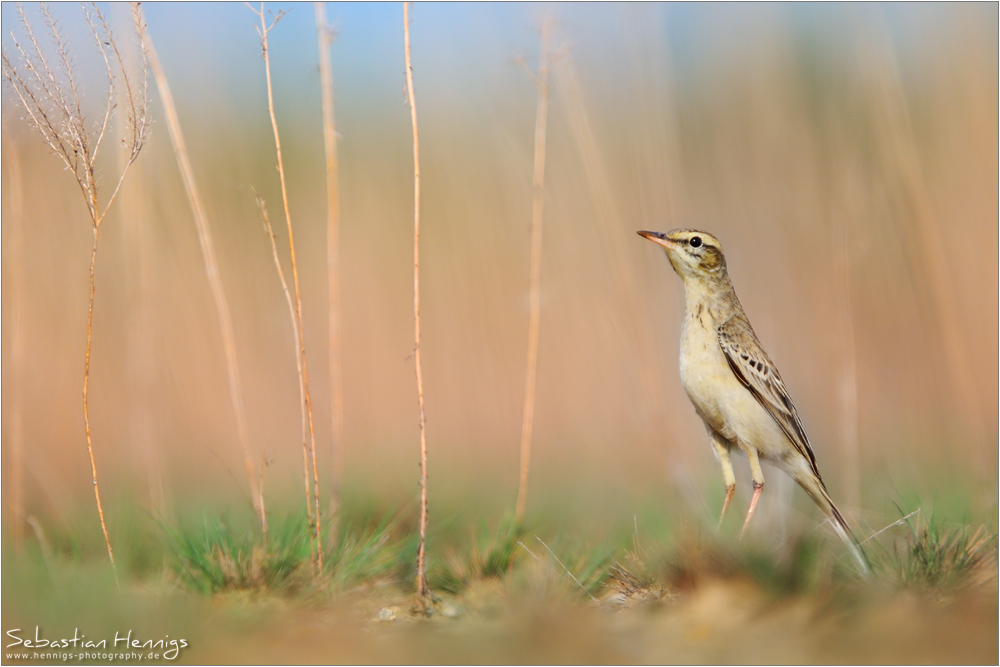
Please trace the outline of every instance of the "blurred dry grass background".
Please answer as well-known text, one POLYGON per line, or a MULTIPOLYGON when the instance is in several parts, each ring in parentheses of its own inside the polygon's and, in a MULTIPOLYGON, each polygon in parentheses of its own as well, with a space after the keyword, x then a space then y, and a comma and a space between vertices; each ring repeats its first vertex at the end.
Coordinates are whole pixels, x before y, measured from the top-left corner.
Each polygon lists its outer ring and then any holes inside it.
MULTIPOLYGON (((531 493, 562 493, 595 506, 612 497, 623 508, 676 491, 697 509, 719 481, 702 430, 679 384, 676 359, 683 293, 665 258, 634 234, 636 229, 706 228, 722 239, 740 298, 793 394, 832 492, 848 512, 878 506, 915 479, 929 496, 945 481, 960 479, 972 503, 995 515, 998 423, 998 49, 996 4, 773 6, 558 6, 556 42, 567 46, 555 73, 550 109, 539 362, 531 493)), ((424 370, 430 456, 431 512, 473 492, 495 506, 511 503, 516 492, 526 330, 534 84, 509 59, 521 47, 532 63, 534 6, 415 7, 414 62, 421 101, 424 370)), ((106 223, 98 268, 90 394, 94 447, 112 532, 124 497, 167 516, 176 499, 247 502, 220 338, 191 216, 161 120, 106 223)), ((397 7, 381 36, 365 42, 388 9, 376 6, 362 29, 343 19, 333 52, 341 176, 345 486, 408 502, 417 496, 418 439, 412 365, 411 154, 397 7)), ((276 204, 279 196, 252 15, 243 7, 152 6, 147 19, 172 85, 209 216, 235 326, 254 456, 267 452, 266 493, 297 498, 300 463, 298 392, 291 329, 251 187, 276 204)), ((15 438, 22 449, 27 513, 65 522, 90 495, 80 407, 90 229, 70 179, 25 127, 6 90, 3 99, 3 446, 6 495, 15 438)), ((304 335, 311 365, 326 368, 325 188, 316 48, 310 13, 297 7, 273 32, 272 56, 303 290, 304 335)), ((321 471, 331 468, 328 378, 317 372, 313 390, 321 471)))

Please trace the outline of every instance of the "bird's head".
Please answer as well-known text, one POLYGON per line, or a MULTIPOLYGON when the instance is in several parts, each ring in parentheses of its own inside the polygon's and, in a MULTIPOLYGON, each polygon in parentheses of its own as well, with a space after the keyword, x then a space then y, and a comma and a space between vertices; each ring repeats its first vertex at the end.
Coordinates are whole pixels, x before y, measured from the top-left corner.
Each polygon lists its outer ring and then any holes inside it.
POLYGON ((669 232, 638 231, 639 235, 664 247, 672 267, 685 281, 691 278, 702 280, 713 280, 726 275, 726 265, 720 242, 713 235, 703 231, 687 229, 676 229, 669 232))

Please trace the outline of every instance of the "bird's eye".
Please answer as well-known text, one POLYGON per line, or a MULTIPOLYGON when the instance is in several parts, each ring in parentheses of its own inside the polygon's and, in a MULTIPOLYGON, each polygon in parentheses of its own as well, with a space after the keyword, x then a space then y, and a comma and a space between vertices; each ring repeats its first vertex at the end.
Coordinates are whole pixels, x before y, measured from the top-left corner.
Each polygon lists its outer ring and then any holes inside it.
POLYGON ((690 246, 696 248, 701 246, 702 245, 702 241, 700 237, 696 236, 691 238, 689 242, 690 246))

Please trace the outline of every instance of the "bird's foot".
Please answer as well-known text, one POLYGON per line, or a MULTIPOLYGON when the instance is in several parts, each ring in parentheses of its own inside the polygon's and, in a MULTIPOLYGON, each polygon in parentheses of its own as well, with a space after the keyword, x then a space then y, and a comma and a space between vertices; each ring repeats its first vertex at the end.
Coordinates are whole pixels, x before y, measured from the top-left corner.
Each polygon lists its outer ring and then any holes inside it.
POLYGON ((761 482, 753 481, 753 493, 745 520, 739 536, 741 540, 746 532, 751 519, 754 513, 758 500, 763 488, 763 483, 761 482))
POLYGON ((725 494, 723 507, 720 516, 717 529, 721 529, 725 517, 735 492, 735 483, 726 487, 726 494, 725 494))

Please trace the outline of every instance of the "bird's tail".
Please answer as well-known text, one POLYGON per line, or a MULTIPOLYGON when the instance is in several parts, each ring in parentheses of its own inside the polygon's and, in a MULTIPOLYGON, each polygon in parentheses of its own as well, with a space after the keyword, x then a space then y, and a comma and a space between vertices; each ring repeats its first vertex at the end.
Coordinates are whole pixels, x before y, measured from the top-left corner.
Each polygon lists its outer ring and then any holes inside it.
POLYGON ((821 479, 810 471, 804 471, 794 477, 799 484, 827 516, 836 533, 841 539, 854 559, 862 576, 867 577, 870 573, 869 565, 864 553, 846 521, 837 508, 825 487, 821 479))

